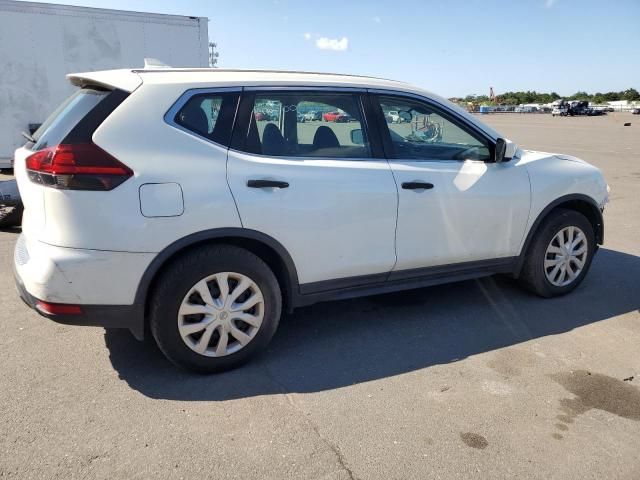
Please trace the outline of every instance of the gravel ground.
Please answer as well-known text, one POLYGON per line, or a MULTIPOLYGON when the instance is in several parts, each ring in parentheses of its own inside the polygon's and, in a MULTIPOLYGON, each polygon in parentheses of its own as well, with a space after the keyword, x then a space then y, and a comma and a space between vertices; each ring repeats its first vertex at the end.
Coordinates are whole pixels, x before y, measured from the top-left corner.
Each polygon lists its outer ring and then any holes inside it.
POLYGON ((204 377, 178 371, 149 343, 137 343, 128 332, 57 325, 28 310, 16 296, 11 273, 12 250, 18 231, 0 231, 0 406, 0 478, 187 478, 402 479, 455 478, 640 479, 640 213, 640 118, 625 114, 586 118, 553 118, 549 115, 486 115, 483 119, 526 148, 575 154, 602 168, 612 188, 611 202, 605 213, 606 239, 584 284, 568 297, 544 300, 529 295, 506 279, 491 278, 389 295, 315 305, 285 317, 268 353, 247 367, 223 375, 204 377))

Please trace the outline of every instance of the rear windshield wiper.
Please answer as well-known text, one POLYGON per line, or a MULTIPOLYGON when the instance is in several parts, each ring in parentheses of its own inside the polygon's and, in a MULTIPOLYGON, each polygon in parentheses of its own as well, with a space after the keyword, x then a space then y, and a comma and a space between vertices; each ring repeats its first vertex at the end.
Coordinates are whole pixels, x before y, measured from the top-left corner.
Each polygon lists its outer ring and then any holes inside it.
POLYGON ((23 131, 22 130, 21 135, 28 140, 33 143, 36 143, 36 139, 29 133, 25 131, 23 131))

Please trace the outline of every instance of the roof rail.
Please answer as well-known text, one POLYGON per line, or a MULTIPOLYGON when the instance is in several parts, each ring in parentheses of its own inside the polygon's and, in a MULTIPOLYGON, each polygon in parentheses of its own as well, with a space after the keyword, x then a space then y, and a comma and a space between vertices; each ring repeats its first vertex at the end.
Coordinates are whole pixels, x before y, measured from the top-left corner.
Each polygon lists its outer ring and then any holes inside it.
POLYGON ((336 73, 311 71, 281 70, 273 69, 228 69, 209 67, 187 68, 174 68, 167 66, 154 66, 147 69, 145 64, 145 69, 133 69, 132 71, 136 73, 151 72, 227 72, 250 73, 272 73, 295 74, 322 75, 326 75, 350 77, 382 80, 387 81, 405 84, 406 82, 390 79, 365 75, 336 73))

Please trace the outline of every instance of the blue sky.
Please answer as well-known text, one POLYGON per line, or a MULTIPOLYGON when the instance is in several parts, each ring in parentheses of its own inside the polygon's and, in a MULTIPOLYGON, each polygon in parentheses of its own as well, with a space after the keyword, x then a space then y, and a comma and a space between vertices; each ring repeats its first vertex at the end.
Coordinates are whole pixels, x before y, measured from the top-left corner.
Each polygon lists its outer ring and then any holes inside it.
POLYGON ((487 94, 491 85, 496 93, 520 90, 554 91, 566 96, 580 90, 591 92, 640 88, 640 0, 400 0, 390 1, 332 0, 310 1, 276 0, 90 0, 62 1, 56 3, 210 17, 209 37, 219 45, 220 67, 297 69, 373 75, 411 82, 448 97, 470 94, 487 94))

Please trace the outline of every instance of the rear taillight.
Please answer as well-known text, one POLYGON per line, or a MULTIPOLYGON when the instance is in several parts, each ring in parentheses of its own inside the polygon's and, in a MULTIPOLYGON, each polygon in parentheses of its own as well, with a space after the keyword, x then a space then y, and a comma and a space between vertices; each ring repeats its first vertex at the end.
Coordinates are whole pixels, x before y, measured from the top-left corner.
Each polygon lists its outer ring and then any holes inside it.
POLYGON ((29 178, 33 182, 60 189, 81 190, 112 190, 133 175, 132 170, 105 151, 93 143, 84 144, 63 144, 43 149, 26 158, 26 167, 29 178))

